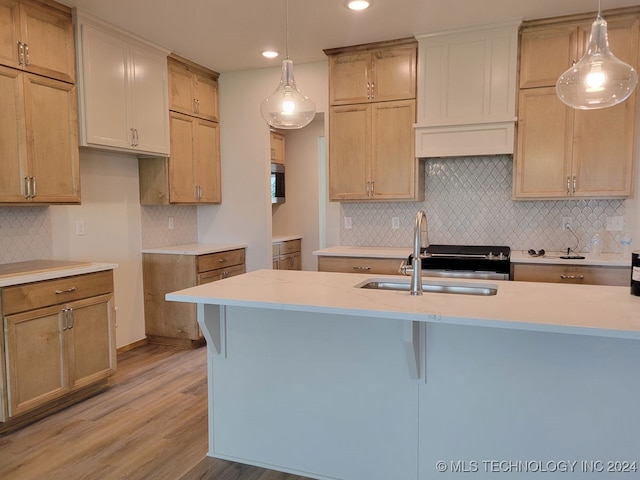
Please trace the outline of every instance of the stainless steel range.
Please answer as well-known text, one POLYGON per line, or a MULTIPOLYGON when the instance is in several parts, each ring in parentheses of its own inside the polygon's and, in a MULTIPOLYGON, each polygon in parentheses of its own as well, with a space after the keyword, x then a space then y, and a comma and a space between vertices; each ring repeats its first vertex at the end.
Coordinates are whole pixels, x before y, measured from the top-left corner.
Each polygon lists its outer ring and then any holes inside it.
MULTIPOLYGON (((484 279, 499 280, 510 280, 510 247, 506 246, 453 245, 432 244, 425 248, 421 248, 421 254, 422 276, 484 279)), ((400 272, 410 274, 413 254, 407 258, 407 265, 403 265, 400 272)))

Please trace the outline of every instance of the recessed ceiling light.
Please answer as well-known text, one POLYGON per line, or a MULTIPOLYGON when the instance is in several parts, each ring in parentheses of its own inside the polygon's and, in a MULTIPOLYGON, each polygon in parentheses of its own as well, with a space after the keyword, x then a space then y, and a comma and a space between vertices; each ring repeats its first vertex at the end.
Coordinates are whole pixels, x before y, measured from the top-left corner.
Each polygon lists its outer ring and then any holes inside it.
POLYGON ((352 10, 359 11, 367 9, 370 5, 370 2, 366 0, 352 0, 347 3, 348 8, 352 10))
POLYGON ((266 50, 261 52, 262 56, 269 59, 275 58, 279 56, 279 52, 272 50, 266 50))

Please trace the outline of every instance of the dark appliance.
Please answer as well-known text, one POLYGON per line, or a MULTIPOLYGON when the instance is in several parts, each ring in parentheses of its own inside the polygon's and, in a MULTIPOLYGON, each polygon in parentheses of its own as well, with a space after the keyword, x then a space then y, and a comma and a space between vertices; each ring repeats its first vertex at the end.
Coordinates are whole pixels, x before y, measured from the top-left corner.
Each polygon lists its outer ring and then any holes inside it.
MULTIPOLYGON (((510 280, 510 247, 506 246, 453 245, 433 244, 426 248, 422 248, 421 252, 427 254, 422 259, 422 276, 487 279, 498 280, 510 280)), ((413 253, 407 259, 408 265, 412 265, 413 253)))
POLYGON ((281 164, 271 163, 271 200, 273 204, 285 203, 285 167, 281 164))

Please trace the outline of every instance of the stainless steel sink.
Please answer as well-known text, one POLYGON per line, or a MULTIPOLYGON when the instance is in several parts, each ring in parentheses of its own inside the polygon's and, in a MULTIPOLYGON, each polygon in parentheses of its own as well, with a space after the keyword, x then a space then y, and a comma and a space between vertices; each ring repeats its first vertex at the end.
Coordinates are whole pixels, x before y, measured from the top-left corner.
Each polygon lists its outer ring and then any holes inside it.
MULTIPOLYGON (((497 294, 498 286, 494 284, 453 282, 447 282, 429 279, 427 280, 423 279, 422 286, 424 292, 443 293, 469 295, 489 296, 497 294)), ((410 282, 393 279, 369 279, 355 286, 358 288, 384 290, 403 291, 410 292, 410 282)))

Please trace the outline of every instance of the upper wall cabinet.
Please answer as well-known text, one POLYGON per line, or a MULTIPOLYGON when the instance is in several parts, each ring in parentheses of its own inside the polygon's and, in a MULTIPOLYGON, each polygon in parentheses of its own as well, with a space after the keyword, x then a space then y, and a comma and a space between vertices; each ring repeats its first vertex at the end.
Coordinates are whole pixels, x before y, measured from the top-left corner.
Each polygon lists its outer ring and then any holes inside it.
POLYGON ((219 122, 218 93, 218 74, 179 56, 172 54, 168 60, 169 82, 169 110, 211 121, 219 122))
POLYGON ((51 204, 80 202, 79 155, 77 129, 77 106, 75 80, 75 55, 71 9, 54 2, 9 1, 0 0, 0 173, 0 204, 51 204))
POLYGON ((169 155, 169 129, 167 63, 167 52, 82 13, 76 12, 78 52, 78 72, 80 119, 80 145, 143 154, 169 155))
MULTIPOLYGON (((513 195, 514 199, 551 199, 585 197, 625 198, 632 194, 636 134, 637 92, 633 93, 626 101, 613 107, 595 110, 573 110, 558 99, 555 90, 555 81, 570 65, 585 53, 594 14, 528 22, 523 25, 521 34, 520 79, 517 142, 514 170, 513 195)), ((608 24, 608 36, 611 49, 617 57, 639 69, 640 11, 636 6, 635 10, 626 9, 602 13, 608 24)))
POLYGON ((418 99, 416 133, 416 157, 455 156, 513 153, 514 145, 517 63, 517 48, 519 20, 497 25, 417 36, 418 42, 418 99))
POLYGON ((379 47, 372 51, 370 45, 340 49, 333 49, 325 51, 329 56, 329 75, 331 79, 329 88, 331 105, 340 105, 410 99, 415 98, 416 84, 416 53, 415 42, 413 38, 378 43, 379 47))
POLYGON ((75 58, 73 26, 69 19, 69 8, 52 2, 45 3, 25 0, 0 0, 0 60, 0 64, 71 83, 75 83, 75 58))

